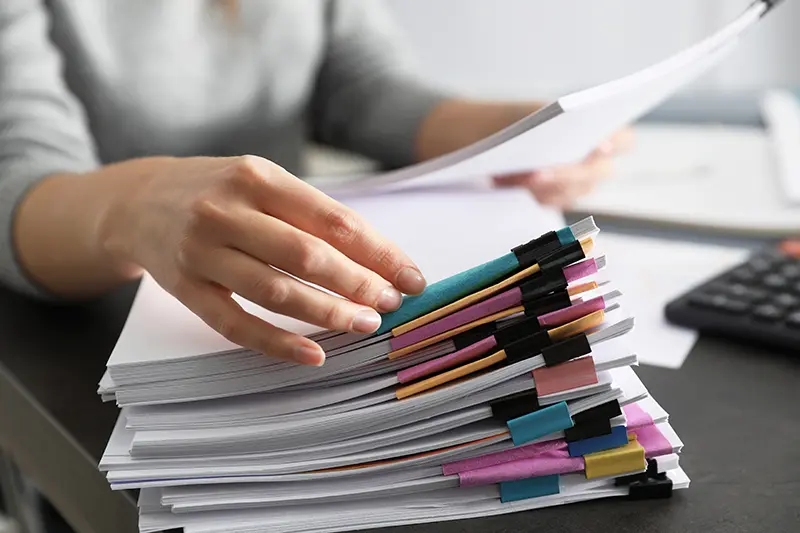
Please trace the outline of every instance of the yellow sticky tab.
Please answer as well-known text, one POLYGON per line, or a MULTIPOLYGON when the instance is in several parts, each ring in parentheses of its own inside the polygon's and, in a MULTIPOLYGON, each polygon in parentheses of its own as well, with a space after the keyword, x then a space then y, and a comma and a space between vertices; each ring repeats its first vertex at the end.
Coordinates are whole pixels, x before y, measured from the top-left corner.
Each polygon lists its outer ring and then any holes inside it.
POLYGON ((644 448, 638 442, 634 435, 629 435, 629 441, 627 445, 621 447, 588 454, 584 456, 585 464, 585 473, 586 479, 590 479, 624 475, 645 470, 647 466, 644 448))

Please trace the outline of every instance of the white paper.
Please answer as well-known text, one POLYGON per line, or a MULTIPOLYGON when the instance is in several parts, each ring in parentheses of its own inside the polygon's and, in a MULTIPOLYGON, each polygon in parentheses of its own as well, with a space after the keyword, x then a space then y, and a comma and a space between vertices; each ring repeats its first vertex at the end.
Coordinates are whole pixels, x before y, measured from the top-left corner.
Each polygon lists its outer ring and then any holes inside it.
MULTIPOLYGON (((634 127, 635 143, 631 150, 616 159, 614 177, 599 185, 593 193, 577 200, 571 211, 577 214, 589 213, 599 216, 679 227, 710 229, 721 232, 745 235, 792 236, 800 233, 800 206, 789 200, 780 176, 776 148, 769 134, 760 128, 716 125, 675 125, 642 124, 634 127)), ((797 160, 797 147, 793 145, 785 153, 797 160)))
POLYGON ((608 257, 607 273, 624 295, 626 304, 636 317, 636 325, 627 338, 641 363, 669 368, 680 368, 698 337, 695 331, 669 324, 664 317, 664 309, 667 303, 698 284, 745 259, 748 251, 743 249, 615 234, 604 232, 599 235, 596 242, 598 253, 605 253, 608 257))

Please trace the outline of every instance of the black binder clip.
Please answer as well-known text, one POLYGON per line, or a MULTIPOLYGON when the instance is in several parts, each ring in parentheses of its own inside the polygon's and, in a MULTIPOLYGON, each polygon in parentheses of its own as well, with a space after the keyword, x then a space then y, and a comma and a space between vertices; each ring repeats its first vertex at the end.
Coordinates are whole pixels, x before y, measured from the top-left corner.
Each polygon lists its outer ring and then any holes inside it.
POLYGON ((507 423, 508 421, 541 409, 535 389, 524 391, 490 402, 490 406, 493 418, 503 423, 507 423))
POLYGON ((603 419, 609 420, 622 414, 622 410, 618 400, 612 400, 577 414, 572 415, 572 418, 575 425, 585 424, 591 422, 592 420, 603 419))
POLYGON ((544 257, 562 247, 562 245, 555 231, 550 231, 535 239, 512 249, 512 253, 514 253, 522 269, 529 267, 539 262, 539 258, 544 257))
POLYGON ((641 473, 624 476, 615 479, 615 486, 629 486, 628 499, 634 500, 657 499, 664 499, 672 497, 673 485, 672 480, 668 478, 667 473, 658 473, 658 468, 657 461, 651 458, 647 460, 647 470, 641 473))
POLYGON ((568 339, 546 347, 542 347, 542 354, 544 358, 546 366, 550 367, 591 353, 591 346, 585 334, 582 333, 568 339))
POLYGON ((525 309, 525 315, 528 317, 538 317, 548 313, 568 307, 572 304, 571 300, 567 291, 563 288, 556 292, 534 299, 526 300, 523 293, 523 305, 525 309))
POLYGON ((607 435, 611 434, 612 430, 610 419, 599 418, 599 419, 589 421, 572 427, 565 430, 565 442, 570 443, 595 437, 607 435))
POLYGON ((499 331, 495 322, 491 322, 477 327, 459 334, 455 336, 451 339, 456 351, 460 350, 496 334, 497 331, 499 331))
POLYGON ((562 268, 535 275, 520 285, 520 289, 522 294, 522 300, 523 304, 543 297, 553 292, 565 290, 568 284, 562 268))
POLYGON ((557 249, 553 252, 539 259, 538 263, 543 274, 552 269, 562 269, 566 266, 585 259, 585 253, 581 244, 578 240, 557 249))
POLYGON ((541 353, 543 348, 552 344, 552 341, 546 331, 538 331, 540 332, 528 336, 513 342, 505 346, 504 350, 506 355, 506 364, 513 364, 537 355, 541 353))

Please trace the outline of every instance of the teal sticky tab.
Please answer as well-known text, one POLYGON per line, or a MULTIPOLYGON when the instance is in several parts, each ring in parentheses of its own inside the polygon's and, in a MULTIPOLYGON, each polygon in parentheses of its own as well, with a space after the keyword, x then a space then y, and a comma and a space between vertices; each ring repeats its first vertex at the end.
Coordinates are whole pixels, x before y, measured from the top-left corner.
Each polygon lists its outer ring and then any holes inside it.
POLYGON ((559 474, 531 478, 500 483, 500 492, 501 502, 505 503, 538 497, 556 494, 560 492, 559 474))
POLYGON ((563 401, 508 421, 507 426, 511 434, 514 445, 519 446, 533 441, 547 435, 570 428, 573 424, 566 402, 563 401))
POLYGON ((561 245, 565 245, 575 241, 576 239, 570 227, 566 227, 555 231, 561 245))
POLYGON ((382 323, 376 334, 382 334, 396 327, 433 311, 490 285, 509 274, 519 267, 519 262, 512 252, 501 257, 457 274, 428 286, 422 294, 414 296, 407 296, 398 310, 382 315, 382 323))

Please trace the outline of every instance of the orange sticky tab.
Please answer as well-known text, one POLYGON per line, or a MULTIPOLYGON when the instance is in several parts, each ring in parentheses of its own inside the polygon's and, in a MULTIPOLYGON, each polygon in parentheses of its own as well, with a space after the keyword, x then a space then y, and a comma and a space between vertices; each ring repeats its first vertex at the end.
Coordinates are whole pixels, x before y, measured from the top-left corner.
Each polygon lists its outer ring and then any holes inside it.
POLYGON ((407 355, 437 343, 448 339, 482 325, 487 324, 499 319, 525 311, 523 306, 513 307, 453 329, 423 340, 411 345, 389 353, 387 357, 391 360, 407 355))
POLYGON ((595 365, 591 356, 576 359, 550 367, 544 367, 536 369, 532 372, 538 397, 566 391, 598 383, 595 365))
POLYGON ((597 289, 600 285, 595 281, 588 282, 579 284, 567 288, 567 290, 570 297, 574 296, 597 289))
POLYGON ((604 310, 599 310, 564 325, 550 330, 548 334, 551 340, 555 342, 571 337, 589 330, 602 324, 605 318, 604 310))
POLYGON ((411 321, 392 329, 393 336, 396 337, 414 329, 420 327, 460 310, 489 297, 540 271, 538 264, 537 264, 523 270, 496 284, 474 293, 411 321))
POLYGON ((398 388, 396 392, 397 399, 403 399, 466 376, 489 367, 506 359, 506 353, 502 350, 489 356, 446 372, 431 377, 422 381, 398 388))

